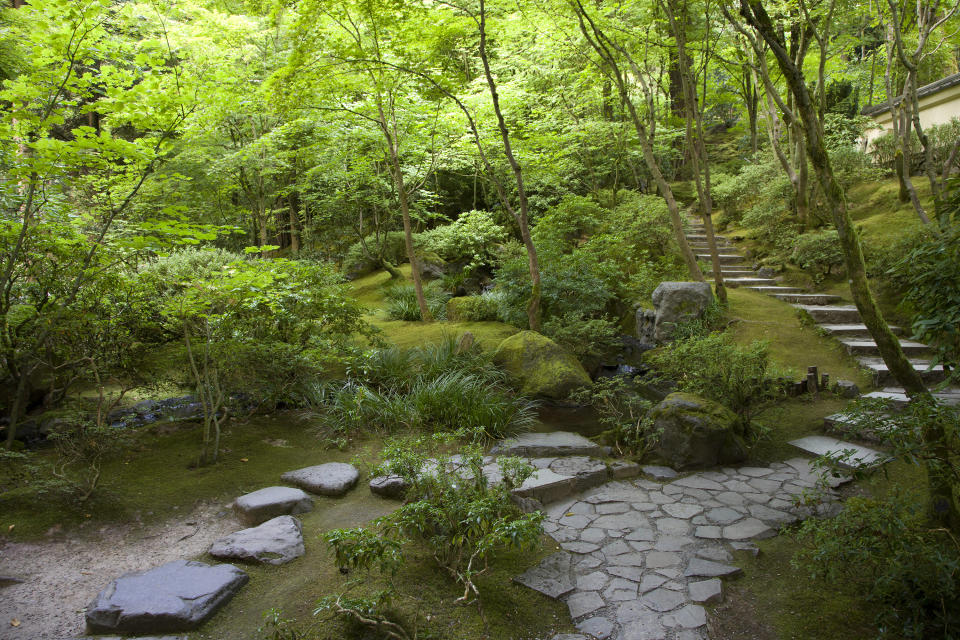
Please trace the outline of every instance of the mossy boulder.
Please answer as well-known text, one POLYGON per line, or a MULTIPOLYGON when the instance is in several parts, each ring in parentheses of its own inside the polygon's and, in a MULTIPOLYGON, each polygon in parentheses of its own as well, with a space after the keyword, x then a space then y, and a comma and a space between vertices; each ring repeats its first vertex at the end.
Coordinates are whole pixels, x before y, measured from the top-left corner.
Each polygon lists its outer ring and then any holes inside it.
POLYGON ((660 433, 658 452, 674 469, 704 468, 740 462, 746 458, 747 450, 740 432, 740 423, 736 414, 717 402, 689 393, 671 393, 651 411, 654 429, 660 433))
POLYGON ((564 400, 574 391, 591 385, 591 380, 587 372, 577 359, 547 337, 533 331, 522 331, 502 341, 494 355, 494 362, 505 370, 518 387, 525 394, 555 400, 564 400))

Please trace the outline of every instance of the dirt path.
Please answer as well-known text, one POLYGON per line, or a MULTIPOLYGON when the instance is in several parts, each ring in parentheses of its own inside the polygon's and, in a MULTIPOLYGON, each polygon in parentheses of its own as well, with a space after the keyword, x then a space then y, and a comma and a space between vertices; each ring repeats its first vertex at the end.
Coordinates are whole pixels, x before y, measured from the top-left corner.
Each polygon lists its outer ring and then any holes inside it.
POLYGON ((26 543, 0 541, 0 576, 12 576, 23 579, 24 583, 0 588, 0 640, 67 640, 83 635, 83 610, 110 581, 126 572, 143 570, 180 558, 192 558, 203 554, 214 540, 243 527, 223 504, 203 504, 189 514, 168 521, 144 526, 138 523, 104 526, 97 531, 68 537, 61 534, 53 536, 47 541, 26 543))

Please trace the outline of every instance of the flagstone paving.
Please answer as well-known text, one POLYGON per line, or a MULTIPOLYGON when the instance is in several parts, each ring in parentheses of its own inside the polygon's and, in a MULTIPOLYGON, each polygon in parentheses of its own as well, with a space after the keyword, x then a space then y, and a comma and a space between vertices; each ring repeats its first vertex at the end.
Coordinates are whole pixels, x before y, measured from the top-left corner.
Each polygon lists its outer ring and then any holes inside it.
POLYGON ((849 479, 833 477, 825 487, 807 459, 797 458, 763 467, 726 468, 671 478, 661 470, 650 469, 665 481, 644 479, 611 481, 545 507, 545 531, 557 542, 559 551, 515 579, 522 584, 566 602, 579 634, 560 634, 551 640, 707 640, 705 605, 723 601, 723 579, 740 574, 731 551, 757 551, 751 541, 776 535, 779 527, 813 515, 831 515, 839 509, 835 487, 849 479))

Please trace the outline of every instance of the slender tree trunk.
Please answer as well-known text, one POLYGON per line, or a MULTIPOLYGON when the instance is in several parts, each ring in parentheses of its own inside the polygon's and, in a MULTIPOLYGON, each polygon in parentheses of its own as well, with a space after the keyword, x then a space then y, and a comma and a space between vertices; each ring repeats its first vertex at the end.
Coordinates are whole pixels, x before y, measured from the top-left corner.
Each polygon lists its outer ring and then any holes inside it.
MULTIPOLYGON (((906 357, 898 341, 884 319, 869 289, 860 242, 847 208, 844 192, 835 178, 823 139, 823 131, 810 97, 802 71, 794 63, 788 54, 760 0, 740 0, 741 12, 771 47, 787 83, 796 99, 796 108, 807 130, 807 149, 837 229, 854 301, 889 370, 910 396, 921 396, 929 393, 920 375, 906 357)), ((960 519, 950 478, 943 470, 948 464, 950 453, 946 446, 942 425, 927 423, 922 428, 922 437, 940 459, 927 463, 927 472, 932 503, 932 517, 945 526, 956 526, 960 519)))

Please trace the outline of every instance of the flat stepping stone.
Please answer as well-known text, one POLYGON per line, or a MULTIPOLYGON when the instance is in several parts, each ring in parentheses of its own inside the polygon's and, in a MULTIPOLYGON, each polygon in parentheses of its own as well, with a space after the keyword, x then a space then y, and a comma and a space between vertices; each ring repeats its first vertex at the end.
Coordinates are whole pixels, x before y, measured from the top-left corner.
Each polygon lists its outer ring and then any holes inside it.
POLYGON ((832 294, 800 293, 781 293, 772 293, 772 296, 784 302, 823 306, 839 302, 843 299, 840 296, 832 294))
POLYGON ((591 591, 575 593, 567 599, 567 605, 572 618, 576 619, 591 613, 607 605, 603 599, 595 592, 591 591))
MULTIPOLYGON (((735 254, 719 254, 718 257, 720 264, 735 264, 740 263, 744 260, 742 256, 735 254)), ((697 260, 708 262, 712 262, 712 258, 710 254, 698 253, 696 256, 697 260)))
POLYGON ((239 531, 214 542, 209 551, 210 555, 220 559, 229 559, 277 565, 282 565, 304 555, 305 551, 300 521, 291 516, 285 515, 271 519, 256 527, 239 531))
POLYGON ((601 446, 579 434, 568 432, 559 431, 546 433, 533 432, 521 434, 515 437, 506 439, 495 445, 491 450, 492 455, 532 457, 589 456, 602 456, 604 452, 601 446))
POLYGON ((557 501, 572 495, 576 491, 577 483, 577 478, 572 476, 558 474, 550 469, 537 469, 521 486, 513 490, 512 494, 520 498, 533 498, 544 504, 557 501))
POLYGON ((399 499, 403 497, 408 487, 406 482, 400 475, 376 476, 369 481, 369 487, 372 494, 386 498, 395 499, 399 499))
POLYGON ((589 637, 599 640, 605 640, 611 637, 614 626, 610 620, 604 617, 598 616, 583 621, 577 624, 576 628, 584 633, 589 637))
POLYGON ((641 602, 651 609, 661 613, 670 611, 679 607, 686 602, 686 598, 683 593, 663 588, 658 588, 645 594, 640 598, 641 602))
MULTIPOLYGON (((862 366, 870 370, 874 375, 875 384, 879 385, 896 381, 888 367, 881 359, 877 358, 859 357, 858 361, 862 366)), ((931 367, 931 362, 927 360, 909 359, 910 363, 925 382, 938 382, 943 380, 945 376, 945 372, 942 365, 936 365, 931 367)))
POLYGON ((841 454, 848 450, 852 453, 840 460, 841 466, 853 469, 885 462, 890 458, 875 450, 856 444, 843 441, 827 436, 807 436, 788 443, 815 456, 822 456, 832 454, 841 454))
POLYGON ((114 580, 88 606, 85 614, 87 633, 114 633, 137 634, 191 631, 197 628, 235 595, 250 580, 245 572, 230 564, 210 565, 196 561, 177 560, 156 568, 141 572, 128 573, 114 580))
POLYGON ((684 576, 689 577, 726 577, 738 575, 743 571, 738 567, 695 557, 690 562, 687 568, 684 572, 684 576))
POLYGON ((653 465, 647 465, 642 467, 642 472, 646 475, 657 480, 670 480, 676 478, 679 473, 670 467, 653 465))
POLYGON ((276 486, 264 488, 239 497, 233 502, 233 507, 239 518, 247 525, 254 526, 281 515, 294 515, 311 511, 313 507, 312 499, 303 490, 289 487, 276 486))
POLYGON ((573 558, 569 553, 558 552, 546 557, 538 564, 519 576, 515 577, 513 581, 528 587, 554 599, 559 599, 575 590, 576 586, 573 577, 573 558))
MULTIPOLYGON (((838 337, 871 337, 866 325, 859 322, 859 318, 854 322, 834 322, 820 323, 820 327, 838 337)), ((898 336, 903 334, 903 329, 899 327, 890 325, 890 328, 893 333, 898 336)))
POLYGON ((304 490, 316 494, 328 496, 342 496, 357 484, 359 477, 359 472, 354 466, 346 463, 333 462, 308 467, 284 473, 281 477, 282 481, 297 485, 304 490))
POLYGON ((749 286, 748 289, 754 290, 768 295, 785 294, 799 294, 803 292, 803 290, 797 287, 781 286, 749 286))
MULTIPOLYGON (((840 341, 844 346, 847 352, 852 355, 879 355, 879 350, 874 340, 861 338, 841 338, 840 341)), ((905 354, 909 355, 924 355, 929 354, 930 349, 926 344, 908 340, 899 340, 901 347, 905 354)))
POLYGON ((609 471, 606 464, 600 460, 594 459, 584 456, 571 456, 557 459, 548 466, 550 470, 560 475, 571 476, 575 478, 575 491, 582 491, 603 484, 609 477, 609 471))
POLYGON ((737 540, 764 539, 772 537, 777 534, 773 529, 761 520, 754 518, 747 518, 734 524, 723 527, 722 533, 722 537, 727 540, 737 540))

